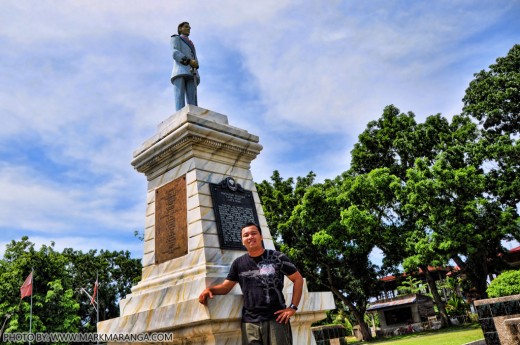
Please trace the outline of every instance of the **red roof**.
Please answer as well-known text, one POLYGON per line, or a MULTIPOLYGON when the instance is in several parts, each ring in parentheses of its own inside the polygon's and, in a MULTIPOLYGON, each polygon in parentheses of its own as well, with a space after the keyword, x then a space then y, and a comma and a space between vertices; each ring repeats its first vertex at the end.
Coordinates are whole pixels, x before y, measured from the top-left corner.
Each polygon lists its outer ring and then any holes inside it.
POLYGON ((367 311, 377 310, 383 308, 409 304, 414 303, 417 299, 415 295, 404 298, 401 298, 396 300, 390 301, 380 302, 372 304, 365 310, 367 311))
POLYGON ((513 253, 520 252, 520 246, 513 248, 510 250, 509 249, 509 253, 513 253))

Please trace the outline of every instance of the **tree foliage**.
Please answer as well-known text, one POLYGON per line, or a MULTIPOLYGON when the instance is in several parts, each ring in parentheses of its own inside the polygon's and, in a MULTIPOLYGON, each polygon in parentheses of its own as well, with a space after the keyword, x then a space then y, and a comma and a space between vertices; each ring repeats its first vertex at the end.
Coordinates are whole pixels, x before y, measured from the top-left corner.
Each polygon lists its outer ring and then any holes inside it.
POLYGON ((400 293, 404 295, 411 294, 415 294, 422 293, 425 289, 425 287, 423 281, 417 278, 411 277, 413 276, 408 276, 397 288, 397 289, 400 293))
POLYGON ((292 177, 284 180, 276 169, 271 176, 271 182, 265 180, 255 186, 257 189, 262 201, 265 216, 273 238, 278 248, 283 242, 279 229, 280 225, 286 222, 290 217, 293 210, 302 198, 308 188, 313 185, 316 176, 313 172, 309 172, 306 177, 297 177, 295 182, 292 177))
POLYGON ((489 66, 489 70, 482 70, 474 75, 474 80, 470 82, 463 99, 464 105, 464 112, 474 117, 479 120, 489 135, 496 136, 501 136, 505 134, 516 134, 520 133, 520 122, 518 121, 520 116, 520 44, 516 44, 511 49, 506 57, 500 57, 496 60, 496 64, 489 66))
POLYGON ((520 45, 518 44, 511 48, 507 56, 498 58, 495 64, 490 65, 488 70, 483 70, 477 73, 467 89, 463 99, 464 105, 464 113, 478 120, 483 127, 483 136, 481 147, 483 156, 487 159, 490 170, 488 176, 488 190, 502 202, 515 209, 520 201, 520 142, 519 138, 520 132, 520 45))

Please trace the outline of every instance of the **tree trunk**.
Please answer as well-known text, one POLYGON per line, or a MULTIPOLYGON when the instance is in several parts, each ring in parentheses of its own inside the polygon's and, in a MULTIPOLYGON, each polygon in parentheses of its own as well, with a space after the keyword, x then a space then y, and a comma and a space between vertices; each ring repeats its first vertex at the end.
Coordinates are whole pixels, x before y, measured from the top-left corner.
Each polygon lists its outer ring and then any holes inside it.
POLYGON ((435 281, 431 275, 429 271, 427 266, 420 266, 420 267, 426 275, 426 279, 434 300, 434 302, 437 307, 441 317, 441 323, 442 327, 451 326, 451 322, 449 317, 446 311, 444 302, 442 300, 438 292, 437 287, 435 281))
POLYGON ((339 290, 332 286, 330 286, 331 291, 346 305, 353 314, 360 327, 361 335, 363 341, 367 341, 372 339, 371 331, 368 325, 364 319, 364 313, 346 298, 339 290))
POLYGON ((451 257, 455 262, 462 270, 466 275, 466 277, 471 283, 476 290, 476 296, 473 298, 478 299, 487 298, 487 286, 488 268, 486 264, 486 258, 484 257, 481 264, 480 263, 481 268, 472 267, 476 265, 467 264, 458 256, 451 257))

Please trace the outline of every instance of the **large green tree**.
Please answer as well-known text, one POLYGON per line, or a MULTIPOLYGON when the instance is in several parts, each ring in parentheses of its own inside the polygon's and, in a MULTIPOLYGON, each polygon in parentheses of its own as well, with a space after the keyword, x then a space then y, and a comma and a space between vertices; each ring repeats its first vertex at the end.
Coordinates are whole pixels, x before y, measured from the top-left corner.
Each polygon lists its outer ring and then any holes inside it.
POLYGON ((385 108, 381 118, 368 124, 366 130, 360 134, 359 139, 352 152, 352 164, 349 173, 358 177, 359 181, 373 192, 352 191, 358 196, 358 201, 343 213, 344 222, 349 222, 353 237, 357 230, 359 238, 371 238, 378 247, 384 252, 386 265, 395 265, 405 263, 405 269, 413 271, 419 269, 423 271, 440 313, 444 325, 449 325, 450 321, 428 267, 448 264, 449 257, 432 247, 418 244, 428 242, 426 235, 432 230, 425 227, 421 219, 422 214, 413 211, 411 207, 405 208, 407 198, 405 186, 407 182, 409 170, 414 169, 417 159, 422 159, 428 166, 433 165, 437 157, 460 141, 466 143, 474 138, 470 135, 456 137, 454 133, 455 127, 439 114, 428 117, 424 123, 416 123, 414 113, 400 113, 399 109, 391 105, 385 108))
MULTIPOLYGON (((424 123, 415 123, 412 113, 402 114, 394 106, 388 106, 379 120, 370 122, 367 128, 361 135, 352 153, 353 160, 351 174, 365 174, 378 168, 385 168, 398 179, 400 188, 393 188, 397 199, 386 201, 381 193, 382 205, 387 205, 385 213, 376 205, 369 205, 362 210, 351 209, 366 218, 358 218, 357 226, 362 230, 362 222, 377 221, 376 216, 383 214, 381 228, 374 232, 363 232, 361 236, 371 236, 385 253, 391 263, 402 261, 406 269, 420 268, 424 271, 435 299, 445 323, 449 323, 449 319, 442 309, 442 302, 428 273, 428 266, 445 265, 451 258, 459 265, 476 290, 478 296, 485 296, 487 273, 496 264, 497 254, 502 251, 501 241, 510 239, 516 235, 514 208, 493 197, 489 187, 494 176, 484 168, 487 149, 481 140, 480 131, 467 115, 455 115, 451 122, 439 115, 429 116, 424 123), (400 238, 400 241, 390 241, 392 237, 400 238)), ((352 215, 345 220, 357 219, 352 215)), ((383 184, 376 187, 386 190, 383 184)))

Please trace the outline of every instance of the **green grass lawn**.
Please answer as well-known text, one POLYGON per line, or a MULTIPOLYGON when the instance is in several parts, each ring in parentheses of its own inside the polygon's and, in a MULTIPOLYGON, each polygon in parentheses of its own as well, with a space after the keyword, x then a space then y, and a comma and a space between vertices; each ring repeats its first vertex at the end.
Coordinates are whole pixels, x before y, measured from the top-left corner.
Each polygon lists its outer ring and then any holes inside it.
POLYGON ((397 345, 461 345, 466 343, 484 338, 482 331, 479 324, 472 324, 470 325, 453 327, 436 331, 428 331, 398 336, 381 340, 376 340, 362 343, 358 341, 353 337, 348 337, 347 341, 349 345, 374 344, 397 345))

